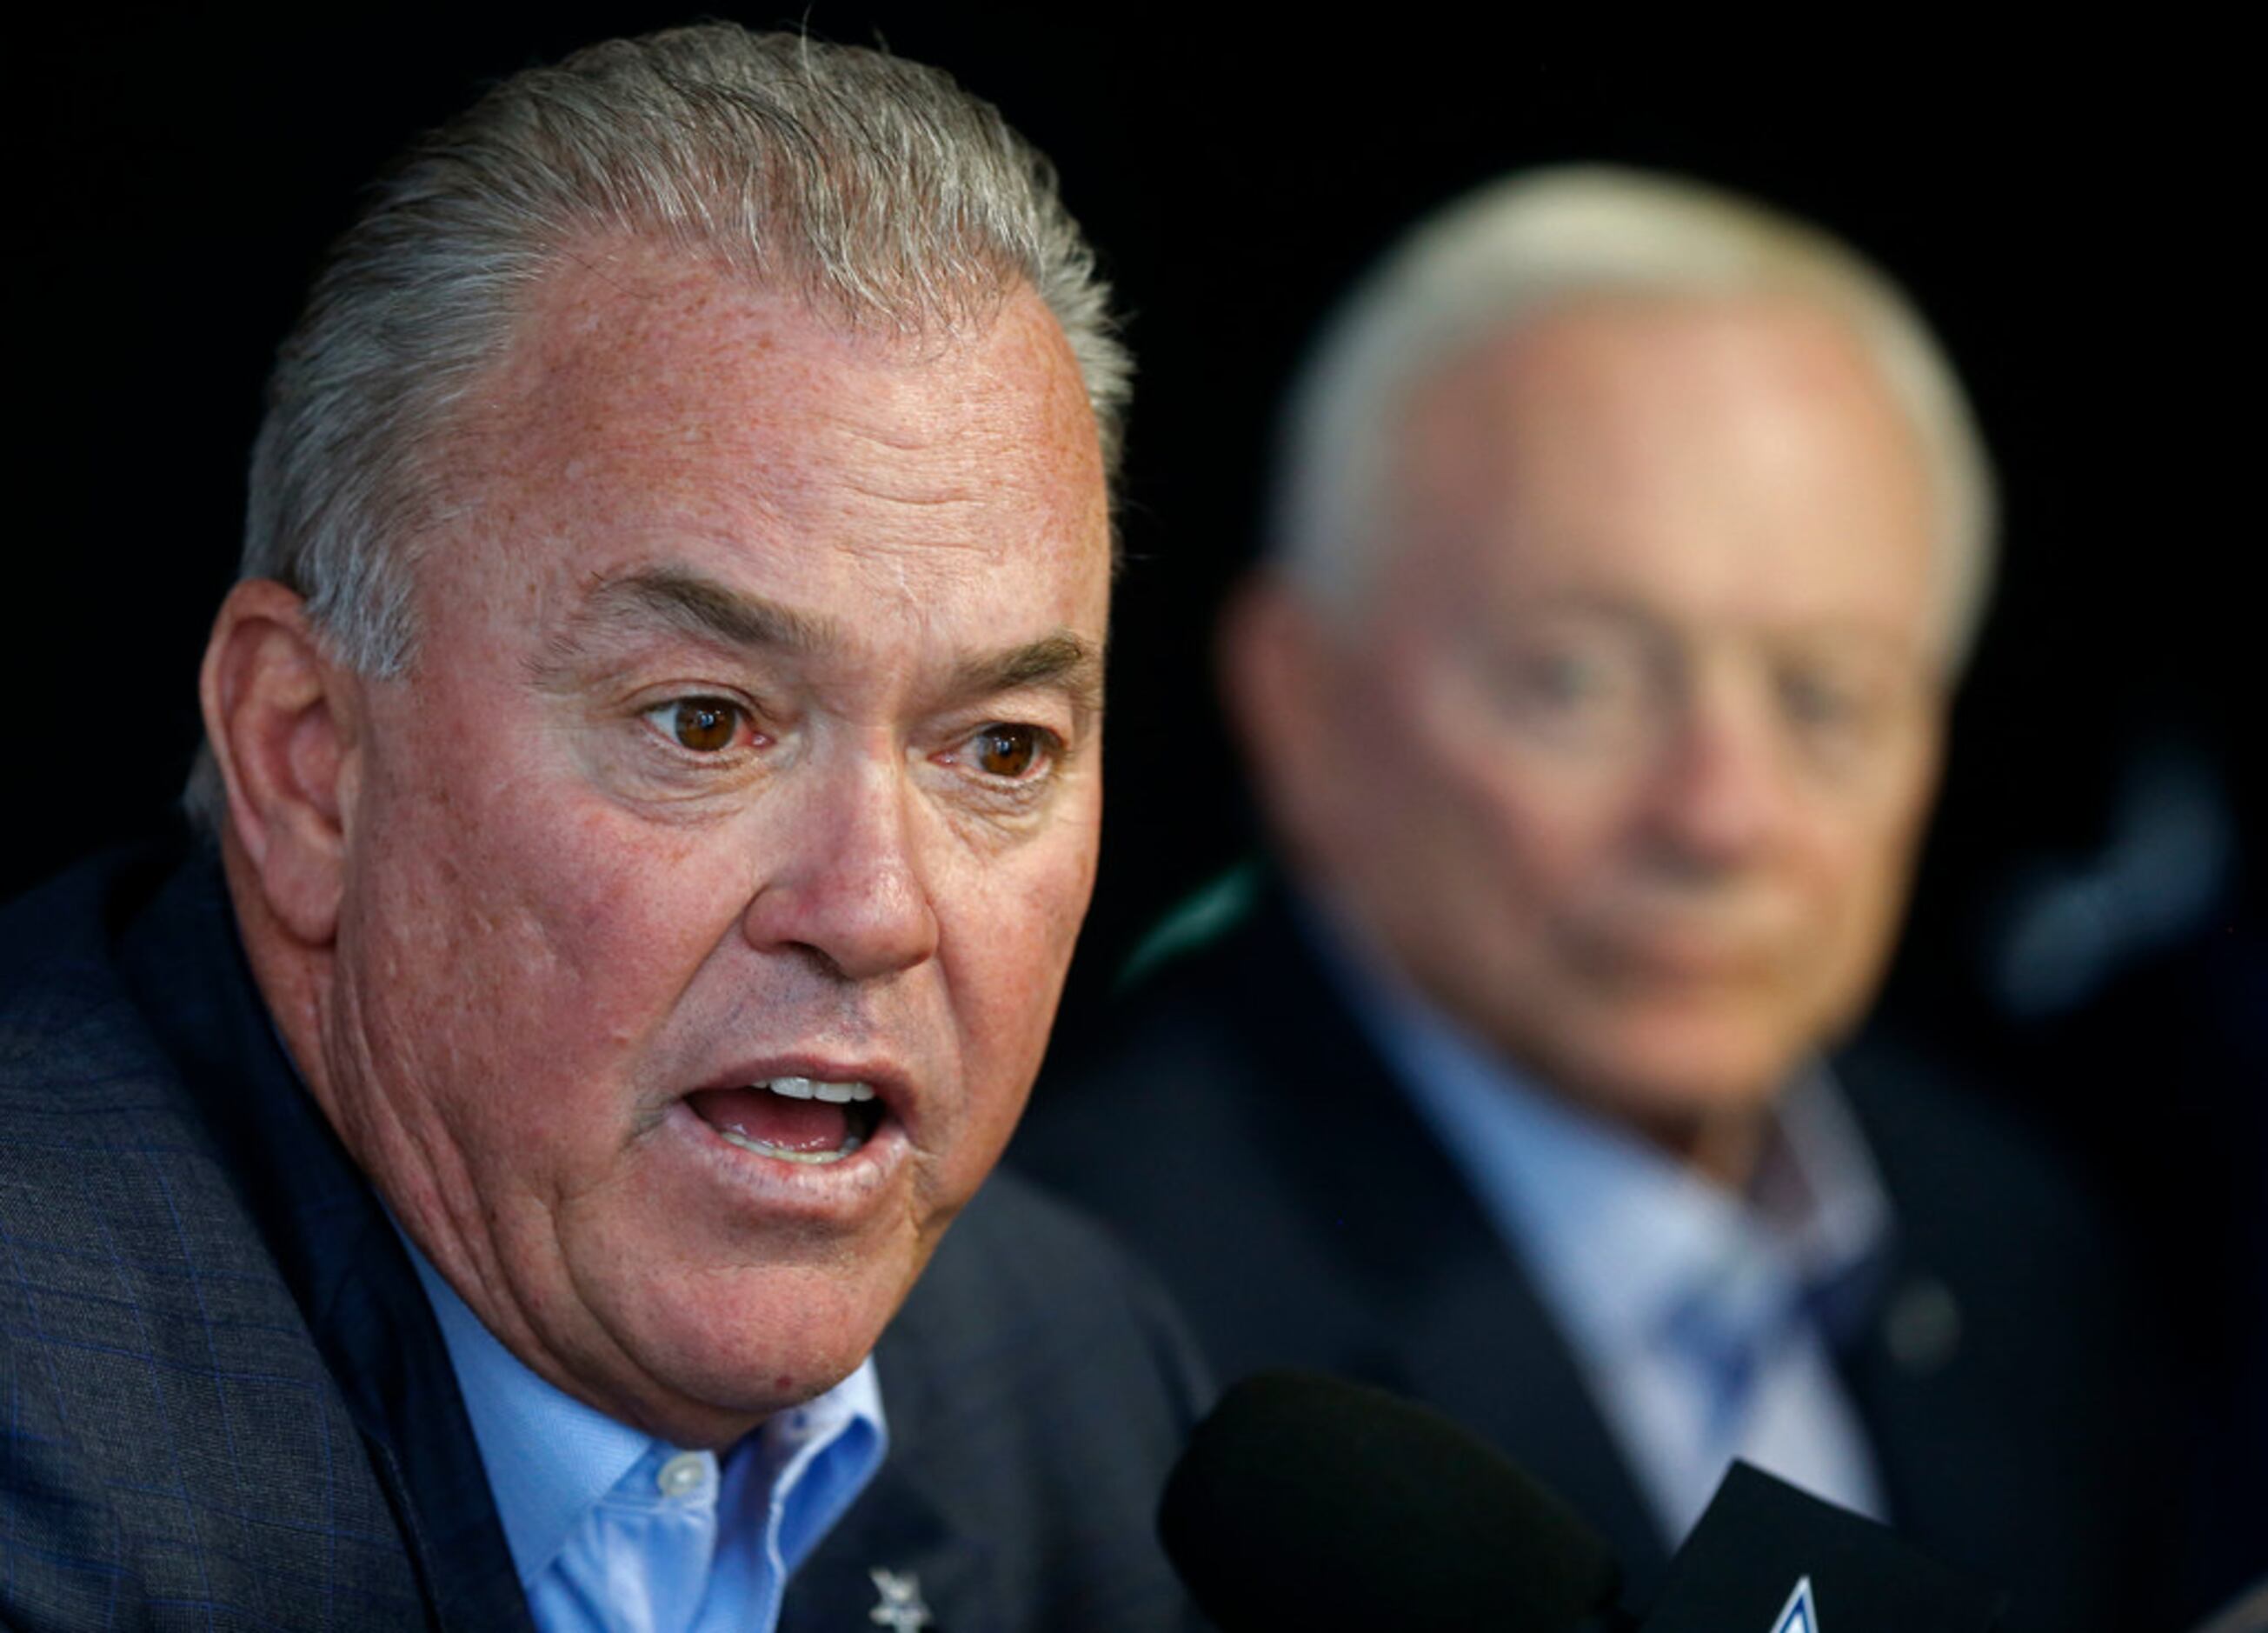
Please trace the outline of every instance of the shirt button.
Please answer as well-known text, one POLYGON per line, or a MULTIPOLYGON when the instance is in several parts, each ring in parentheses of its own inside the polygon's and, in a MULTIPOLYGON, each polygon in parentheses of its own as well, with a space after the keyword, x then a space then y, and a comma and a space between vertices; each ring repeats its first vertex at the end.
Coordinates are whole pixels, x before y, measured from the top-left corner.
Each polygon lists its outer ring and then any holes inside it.
POLYGON ((673 1456, 661 1466, 655 1479, 661 1494, 672 1497, 686 1497, 700 1490, 707 1482, 707 1459, 703 1452, 685 1452, 673 1456))

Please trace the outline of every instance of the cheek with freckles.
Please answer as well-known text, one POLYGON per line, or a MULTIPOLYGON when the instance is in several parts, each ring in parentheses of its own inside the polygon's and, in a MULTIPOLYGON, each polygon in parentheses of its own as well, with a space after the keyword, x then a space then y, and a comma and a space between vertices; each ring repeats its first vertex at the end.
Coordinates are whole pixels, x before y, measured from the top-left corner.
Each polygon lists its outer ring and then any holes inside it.
POLYGON ((446 762, 428 771, 414 760, 378 787, 350 902, 342 960, 358 964, 372 1048, 400 1058, 403 1068, 385 1076, 453 1095, 447 1112, 468 1142, 487 1149, 541 1149, 574 1125, 580 1096, 610 1091, 616 1120, 631 1115, 621 1085, 602 1085, 608 1064, 636 1046, 699 957, 696 942, 714 930, 671 882, 702 876, 688 835, 626 831, 619 816, 544 796, 540 780, 526 776, 478 782, 446 762), (389 797, 389 787, 455 793, 389 797))

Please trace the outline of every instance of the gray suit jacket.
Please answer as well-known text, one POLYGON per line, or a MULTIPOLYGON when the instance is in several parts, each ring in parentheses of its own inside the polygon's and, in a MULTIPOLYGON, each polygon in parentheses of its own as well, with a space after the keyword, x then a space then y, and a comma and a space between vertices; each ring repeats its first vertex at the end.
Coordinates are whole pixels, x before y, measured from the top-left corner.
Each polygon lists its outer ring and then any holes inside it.
MULTIPOLYGON (((528 1619, 438 1329, 376 1200, 297 1082, 249 979, 214 863, 195 853, 114 860, 81 868, 0 913, 0 1624, 19 1629, 513 1629, 528 1619)), ((886 1467, 789 1587, 782 1625, 794 1633, 869 1626, 875 1568, 917 1575, 937 1633, 1181 1628, 1189 1615, 1150 1530, 1156 1492, 1203 1396, 1189 1350, 1152 1287, 1084 1222, 1006 1176, 997 1176, 959 1220, 876 1352, 893 1437, 886 1467)))

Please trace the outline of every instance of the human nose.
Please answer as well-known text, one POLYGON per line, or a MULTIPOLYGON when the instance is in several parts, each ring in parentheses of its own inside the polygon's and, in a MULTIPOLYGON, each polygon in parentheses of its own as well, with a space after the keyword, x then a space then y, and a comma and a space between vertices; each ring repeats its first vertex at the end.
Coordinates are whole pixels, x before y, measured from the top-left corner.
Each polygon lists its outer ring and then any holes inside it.
POLYGON ((809 796, 780 813, 772 863, 744 913, 743 935, 757 950, 801 952, 847 981, 873 980, 917 966, 935 954, 939 929, 920 859, 917 810, 905 779, 876 756, 829 770, 816 779, 809 796))
POLYGON ((1698 870, 1717 871, 1739 868, 1770 847, 1788 819, 1791 795, 1786 765, 1763 711, 1731 684, 1696 683, 1683 697, 1662 737, 1646 800, 1649 831, 1660 846, 1678 861, 1698 870))

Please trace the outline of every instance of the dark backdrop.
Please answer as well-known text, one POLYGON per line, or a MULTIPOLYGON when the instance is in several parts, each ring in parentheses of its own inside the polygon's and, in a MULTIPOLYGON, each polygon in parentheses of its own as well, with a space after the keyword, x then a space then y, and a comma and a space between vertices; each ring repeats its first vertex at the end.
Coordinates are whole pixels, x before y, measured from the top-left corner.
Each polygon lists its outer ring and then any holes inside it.
MULTIPOLYGON (((1118 605, 1105 869, 1066 1017, 1082 1025, 1145 921, 1248 842, 1237 780, 1209 698, 1209 612, 1248 550, 1271 400, 1304 336, 1333 294, 1396 228, 1433 203, 1513 165, 1591 156, 1684 169, 1760 193, 1848 235, 1914 289, 1968 374, 2006 479, 2004 590, 1959 713, 1950 774, 1891 1004, 2001 1067, 2006 1091, 2130 1187, 2146 1167, 2125 1138, 2162 1028, 2202 1027, 2200 1079, 2228 1083, 2215 1010, 2192 1023, 2127 994, 2153 971, 2188 1002, 2199 983, 2162 972, 2258 946, 2244 814, 2260 812, 2259 665, 2239 573, 2260 532, 2231 480, 2260 416, 2238 355, 2235 63, 2226 46, 2133 36, 1990 41, 1957 25, 1925 40, 1881 10, 1847 14, 1831 33, 1657 35, 1619 9, 1536 30, 1530 9, 1373 8, 1351 26, 1322 28, 1309 9, 1065 12, 815 0, 811 28, 941 63, 993 100, 1060 162, 1070 201, 1103 248, 1141 364, 1123 527, 1130 562, 1118 605), (2133 935, 2135 891, 2087 894, 2129 829, 2154 823, 2174 868, 2140 873, 2142 897, 2173 904, 2133 935), (2076 971, 2025 1011, 1992 976, 2013 923, 2076 971), (2073 1053, 2077 1016, 2146 1064, 2110 1074, 2095 1043, 2073 1053), (2134 805, 2152 766, 2173 794, 2134 805)), ((0 889, 11 893, 85 849, 146 829, 176 790, 195 736, 192 681, 207 619, 230 575, 260 379, 318 252, 387 155, 488 79, 596 36, 678 19, 672 8, 558 2, 481 10, 342 4, 279 21, 164 10, 55 12, 10 47, 12 182, 24 290, 12 309, 18 497, 0 663, 15 722, 7 778, 18 839, 0 860, 0 889)))

